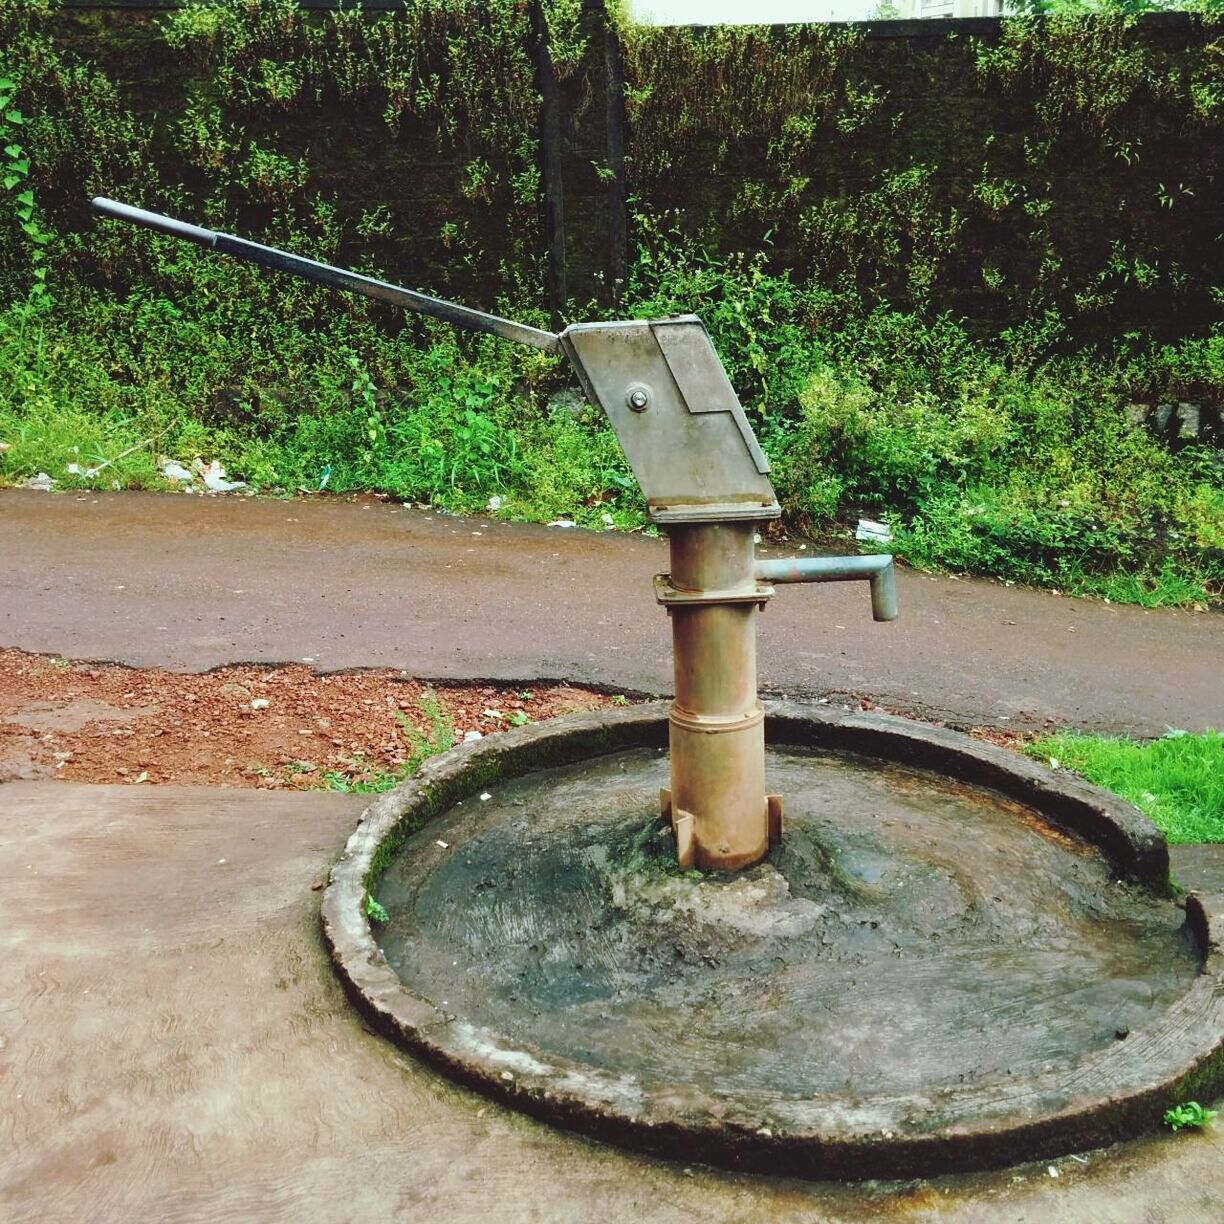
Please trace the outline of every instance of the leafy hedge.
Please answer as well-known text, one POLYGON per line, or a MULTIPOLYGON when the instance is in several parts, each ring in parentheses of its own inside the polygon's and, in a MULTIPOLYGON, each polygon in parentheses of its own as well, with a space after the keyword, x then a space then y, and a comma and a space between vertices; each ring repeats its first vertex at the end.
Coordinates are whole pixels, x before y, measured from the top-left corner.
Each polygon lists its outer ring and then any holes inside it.
MULTIPOLYGON (((617 27, 625 67, 632 249, 623 313, 701 312, 774 461, 778 488, 791 520, 834 535, 860 512, 890 519, 910 561, 1149 602, 1206 603, 1224 589, 1224 478, 1210 432, 1169 448, 1137 421, 1132 405, 1191 399, 1210 413, 1224 403, 1224 246, 1219 223, 1224 25, 1187 16, 1161 21, 1101 17, 1004 22, 986 36, 877 39, 851 28, 680 30, 617 27)), ((568 375, 554 358, 448 330, 87 216, 86 197, 109 193, 537 322, 546 322, 536 86, 526 3, 423 0, 402 13, 302 12, 289 0, 226 0, 157 14, 63 11, 46 0, 1 0, 5 208, 18 224, 0 228, 0 441, 0 479, 50 472, 59 482, 161 487, 156 456, 220 458, 233 473, 270 490, 383 488, 412 499, 471 511, 499 498, 499 513, 631 526, 644 522, 639 497, 607 428, 567 393, 568 375), (65 471, 107 461, 92 479, 65 471)), ((606 83, 599 13, 557 0, 543 9, 571 114, 567 167, 582 153, 606 83)), ((589 166, 568 192, 601 191, 607 167, 589 166)), ((571 228, 570 257, 594 259, 571 228)), ((570 313, 595 318, 609 308, 594 301, 570 313)))

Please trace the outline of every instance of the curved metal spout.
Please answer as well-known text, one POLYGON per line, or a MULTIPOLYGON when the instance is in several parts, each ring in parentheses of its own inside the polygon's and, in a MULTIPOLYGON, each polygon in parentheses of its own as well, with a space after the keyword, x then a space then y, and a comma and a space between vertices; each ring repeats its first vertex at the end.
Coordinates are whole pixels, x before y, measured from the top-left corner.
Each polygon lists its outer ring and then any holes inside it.
POLYGON ((898 615, 893 558, 890 554, 855 557, 760 559, 755 562, 754 572, 757 579, 771 583, 826 582, 867 579, 870 584, 873 620, 878 621, 893 621, 898 615))

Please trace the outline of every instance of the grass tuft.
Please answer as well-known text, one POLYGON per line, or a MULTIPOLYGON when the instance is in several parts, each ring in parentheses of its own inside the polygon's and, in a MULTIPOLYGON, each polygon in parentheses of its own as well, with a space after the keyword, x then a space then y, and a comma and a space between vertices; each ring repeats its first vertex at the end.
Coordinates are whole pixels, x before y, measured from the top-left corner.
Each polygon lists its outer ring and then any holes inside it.
POLYGON ((1114 791, 1143 810, 1173 844, 1224 842, 1224 734, 1210 729, 1196 735, 1172 729, 1163 738, 1146 744, 1124 738, 1061 734, 1038 740, 1025 749, 1030 755, 1047 760, 1053 767, 1073 769, 1091 782, 1114 791))

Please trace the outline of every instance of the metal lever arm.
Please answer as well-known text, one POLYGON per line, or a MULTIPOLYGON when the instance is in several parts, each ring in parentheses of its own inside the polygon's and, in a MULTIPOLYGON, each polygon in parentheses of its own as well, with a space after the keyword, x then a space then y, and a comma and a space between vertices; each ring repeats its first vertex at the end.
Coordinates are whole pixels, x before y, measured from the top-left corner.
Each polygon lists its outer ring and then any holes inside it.
POLYGON ((893 558, 890 554, 854 557, 766 559, 756 560, 754 570, 756 578, 767 583, 827 582, 867 579, 870 583, 873 620, 890 622, 898 617, 893 558))
POLYGON ((440 299, 343 269, 230 235, 212 231, 149 211, 102 197, 91 200, 94 211, 113 218, 126 221, 276 270, 287 272, 334 287, 398 305, 412 311, 440 319, 460 328, 493 335, 548 351, 560 351, 560 339, 556 334, 440 299))

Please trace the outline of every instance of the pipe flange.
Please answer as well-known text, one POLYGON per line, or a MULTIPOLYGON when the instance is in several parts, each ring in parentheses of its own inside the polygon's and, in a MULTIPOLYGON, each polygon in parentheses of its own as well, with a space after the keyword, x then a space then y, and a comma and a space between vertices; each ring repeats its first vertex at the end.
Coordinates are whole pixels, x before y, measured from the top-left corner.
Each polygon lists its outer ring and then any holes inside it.
POLYGON ((700 590, 694 591, 672 586, 669 574, 658 574, 653 579, 657 603, 666 606, 692 606, 740 603, 756 603, 762 607, 775 593, 772 586, 756 580, 730 588, 700 590))

